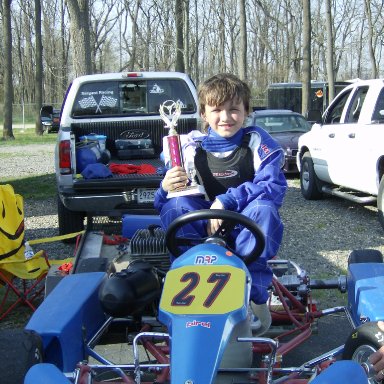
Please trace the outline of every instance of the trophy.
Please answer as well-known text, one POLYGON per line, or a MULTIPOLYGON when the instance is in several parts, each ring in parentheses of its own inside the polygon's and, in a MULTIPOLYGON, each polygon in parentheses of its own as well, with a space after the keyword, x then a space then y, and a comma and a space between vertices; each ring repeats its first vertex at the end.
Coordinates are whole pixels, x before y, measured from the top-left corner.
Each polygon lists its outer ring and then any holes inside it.
POLYGON ((196 171, 193 162, 189 162, 186 168, 184 164, 180 137, 176 130, 177 122, 181 114, 181 107, 182 105, 180 101, 166 100, 159 107, 160 116, 165 123, 165 128, 169 128, 169 133, 166 137, 168 145, 171 167, 179 166, 185 168, 189 179, 185 186, 182 186, 172 191, 168 192, 167 198, 179 196, 192 195, 204 195, 205 193, 204 187, 200 185, 196 182, 196 171))

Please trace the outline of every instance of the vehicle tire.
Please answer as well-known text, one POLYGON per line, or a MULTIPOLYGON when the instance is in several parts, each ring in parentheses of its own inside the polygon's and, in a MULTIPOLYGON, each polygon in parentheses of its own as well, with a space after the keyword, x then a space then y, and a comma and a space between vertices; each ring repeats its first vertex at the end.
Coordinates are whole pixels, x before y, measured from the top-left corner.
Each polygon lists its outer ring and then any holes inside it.
POLYGON ((322 198, 322 192, 320 187, 321 183, 315 174, 313 162, 312 158, 309 152, 305 152, 301 160, 300 182, 301 192, 304 198, 308 200, 314 200, 322 198))
POLYGON ((372 249, 362 249, 360 250, 354 250, 349 254, 348 261, 348 265, 358 263, 383 263, 383 257, 382 253, 378 250, 372 249))
POLYGON ((384 229, 384 184, 384 175, 381 179, 379 186, 377 200, 378 216, 379 222, 383 229, 384 229))
POLYGON ((32 331, 27 331, 23 329, 4 329, 0 331, 0 361, 1 383, 4 384, 22 384, 27 371, 34 365, 42 362, 42 341, 40 336, 36 333, 32 331))
MULTIPOLYGON (((58 205, 58 214, 59 234, 62 235, 82 231, 84 228, 84 220, 85 214, 82 212, 74 212, 67 209, 63 204, 58 195, 57 199, 58 205)), ((62 240, 65 242, 70 243, 74 242, 77 238, 71 238, 66 240, 62 240)))
MULTIPOLYGON (((372 353, 384 346, 384 341, 380 340, 384 338, 384 332, 378 327, 377 322, 368 322, 363 324, 351 332, 345 344, 342 359, 345 360, 354 360, 360 364, 369 363, 368 358, 372 353)), ((372 384, 377 382, 373 379, 368 379, 368 383, 372 384)))

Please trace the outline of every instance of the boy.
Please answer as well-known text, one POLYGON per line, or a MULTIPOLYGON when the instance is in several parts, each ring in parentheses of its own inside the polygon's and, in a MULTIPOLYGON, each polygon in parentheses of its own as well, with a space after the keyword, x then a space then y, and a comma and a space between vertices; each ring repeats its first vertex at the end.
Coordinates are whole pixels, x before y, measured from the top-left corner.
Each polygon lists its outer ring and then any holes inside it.
MULTIPOLYGON (((207 198, 200 196, 187 196, 167 198, 167 192, 176 190, 189 182, 186 171, 180 167, 175 167, 167 171, 160 187, 155 196, 155 208, 159 211, 163 227, 167 228, 174 219, 189 211, 203 209, 223 209, 241 213, 255 221, 261 228, 266 238, 266 247, 258 260, 248 266, 252 277, 251 300, 257 304, 265 304, 268 298, 267 290, 272 280, 272 273, 266 261, 275 256, 282 240, 283 226, 278 211, 283 201, 287 187, 286 179, 282 171, 284 160, 284 154, 282 149, 269 134, 259 127, 243 127, 245 120, 249 113, 250 101, 250 89, 243 81, 231 74, 218 74, 205 81, 200 88, 198 93, 200 112, 208 130, 206 136, 195 130, 187 135, 187 141, 183 147, 184 162, 187 166, 194 165, 199 183, 203 185, 206 191, 207 198)), ((203 222, 192 223, 180 229, 190 235, 194 233, 198 237, 204 237, 215 232, 219 225, 218 220, 209 220, 208 224, 203 222)), ((254 240, 247 230, 242 230, 236 234, 235 243, 236 251, 242 256, 254 247, 254 240)))

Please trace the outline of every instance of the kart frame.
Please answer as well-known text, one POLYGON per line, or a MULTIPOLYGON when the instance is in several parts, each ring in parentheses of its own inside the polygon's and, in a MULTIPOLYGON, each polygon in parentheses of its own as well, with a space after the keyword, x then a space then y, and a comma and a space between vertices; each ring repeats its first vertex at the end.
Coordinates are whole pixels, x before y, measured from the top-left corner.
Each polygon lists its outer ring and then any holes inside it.
MULTIPOLYGON (((64 380, 54 379, 56 384, 73 383, 77 384, 94 383, 126 383, 133 384, 170 383, 172 339, 161 316, 162 304, 155 300, 147 306, 148 313, 128 315, 123 317, 107 316, 100 304, 98 294, 100 286, 106 277, 104 273, 92 272, 69 276, 62 280, 42 304, 32 317, 26 328, 41 335, 45 349, 45 365, 35 366, 27 374, 25 384, 34 383, 49 372, 49 377, 54 377, 59 370, 64 380), (104 356, 95 348, 113 333, 115 329, 122 330, 123 338, 118 342, 127 344, 132 351, 132 355, 126 357, 127 364, 117 364, 104 356), (79 292, 76 296, 69 297, 65 302, 57 303, 67 292, 79 292), (56 323, 54 327, 47 316, 48 312, 56 313, 56 323), (77 344, 69 341, 77 339, 77 344), (142 359, 143 351, 146 358, 142 359)), ((300 345, 311 336, 319 318, 336 313, 344 312, 351 324, 352 329, 356 328, 357 306, 340 306, 319 310, 312 298, 312 291, 316 289, 338 289, 342 292, 348 291, 348 299, 354 296, 349 292, 358 286, 357 281, 348 281, 347 276, 340 276, 336 279, 322 280, 311 280, 306 271, 290 260, 270 260, 269 264, 274 273, 272 284, 270 288, 268 304, 272 319, 271 331, 263 337, 255 336, 237 338, 237 343, 250 343, 255 360, 251 367, 226 367, 217 369, 218 374, 228 374, 241 377, 241 383, 275 384, 279 383, 294 384, 314 383, 321 384, 317 379, 324 372, 335 371, 330 369, 343 354, 345 345, 341 345, 310 360, 298 367, 282 367, 283 357, 300 345), (247 381, 243 381, 246 374, 247 381)), ((350 361, 345 372, 353 373, 355 368, 359 374, 352 376, 350 382, 364 374, 365 379, 371 368, 361 361, 357 365, 350 361)), ((216 250, 227 253, 221 241, 217 244, 205 244, 207 255, 215 254, 216 250)), ((239 319, 245 319, 247 308, 239 307, 239 319)), ((232 259, 231 263, 246 271, 244 263, 232 259)), ((181 263, 196 256, 187 252, 181 258, 181 263)), ((249 290, 244 290, 244 303, 249 302, 249 290)), ((338 370, 342 371, 343 365, 338 364, 338 370)))

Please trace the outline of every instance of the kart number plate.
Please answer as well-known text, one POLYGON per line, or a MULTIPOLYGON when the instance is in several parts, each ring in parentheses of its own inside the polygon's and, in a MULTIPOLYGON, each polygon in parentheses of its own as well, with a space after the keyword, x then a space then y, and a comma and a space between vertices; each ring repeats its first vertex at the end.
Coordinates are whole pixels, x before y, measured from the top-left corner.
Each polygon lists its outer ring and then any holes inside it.
POLYGON ((157 189, 147 189, 139 188, 137 191, 137 199, 138 203, 153 203, 154 201, 155 191, 156 193, 157 189))
POLYGON ((244 305, 245 299, 245 293, 246 277, 245 272, 241 269, 226 265, 216 266, 187 266, 168 271, 163 290, 160 306, 164 311, 175 314, 222 314, 230 312, 240 308, 244 305))

